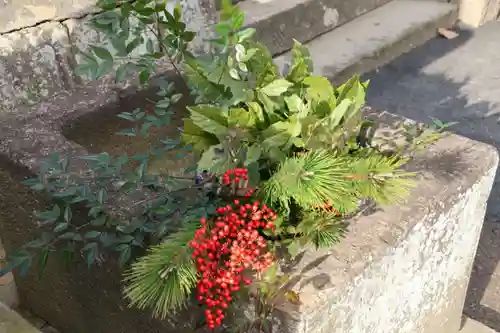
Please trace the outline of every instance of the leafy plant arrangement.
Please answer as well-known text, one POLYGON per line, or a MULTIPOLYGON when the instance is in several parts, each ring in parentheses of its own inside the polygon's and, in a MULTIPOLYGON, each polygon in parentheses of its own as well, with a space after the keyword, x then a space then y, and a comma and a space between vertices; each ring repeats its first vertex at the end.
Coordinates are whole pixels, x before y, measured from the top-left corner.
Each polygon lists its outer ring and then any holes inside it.
MULTIPOLYGON (((228 2, 224 4, 211 55, 195 56, 188 50, 195 33, 186 30, 179 5, 171 14, 162 2, 147 0, 120 3, 112 0, 99 3, 104 12, 94 17, 93 26, 106 37, 102 45, 92 45, 82 56, 78 72, 94 80, 115 69, 117 81, 137 72, 142 85, 156 74, 156 61, 166 59, 183 79, 191 100, 180 138, 166 138, 161 145, 137 155, 113 157, 106 153, 75 158, 54 155, 44 164, 37 177, 26 181, 34 190, 49 192, 56 201, 52 209, 36 213, 42 231, 39 238, 27 244, 10 258, 8 270, 17 267, 26 272, 37 253, 41 273, 45 268, 50 252, 61 251, 70 262, 76 254, 83 256, 89 265, 102 261, 107 253, 117 252, 120 265, 131 263, 124 275, 124 295, 134 307, 152 309, 155 317, 164 318, 174 314, 195 298, 205 309, 205 323, 210 330, 221 326, 241 297, 255 301, 256 317, 235 328, 237 332, 270 331, 272 310, 280 301, 300 302, 298 295, 284 288, 290 276, 280 273, 280 266, 286 261, 279 251, 286 250, 292 258, 311 245, 317 248, 334 246, 341 239, 348 219, 367 200, 380 204, 397 203, 408 193, 414 174, 402 170, 409 157, 399 152, 388 155, 371 145, 366 133, 375 124, 364 116, 363 107, 368 82, 361 82, 358 76, 335 88, 327 78, 313 75, 312 59, 307 49, 298 42, 294 43, 290 69, 281 76, 266 48, 252 39, 254 28, 242 29, 245 15, 228 2), (197 166, 185 170, 186 176, 148 173, 150 161, 173 149, 180 153, 189 152, 199 157, 197 166), (131 206, 141 208, 133 215, 108 214, 113 198, 120 193, 143 198, 131 206), (71 163, 81 159, 90 166, 89 170, 75 170, 71 163), (76 218, 83 210, 89 214, 83 223, 76 218)), ((157 92, 160 98, 153 111, 139 110, 118 114, 135 125, 119 134, 130 136, 147 136, 151 128, 166 126, 172 117, 172 108, 182 97, 170 83, 164 83, 157 92)), ((413 150, 436 140, 446 124, 435 122, 435 129, 407 128, 407 145, 413 150)))

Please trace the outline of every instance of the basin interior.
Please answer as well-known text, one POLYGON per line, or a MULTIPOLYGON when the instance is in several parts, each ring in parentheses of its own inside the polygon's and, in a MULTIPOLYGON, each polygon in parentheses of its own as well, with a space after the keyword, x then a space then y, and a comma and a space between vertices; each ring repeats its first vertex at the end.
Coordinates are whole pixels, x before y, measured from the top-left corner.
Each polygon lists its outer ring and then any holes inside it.
MULTIPOLYGON (((122 98, 116 103, 109 104, 70 121, 63 128, 63 134, 70 140, 77 143, 86 148, 89 153, 96 154, 105 152, 112 156, 120 156, 126 154, 130 156, 147 152, 150 147, 159 147, 163 145, 160 140, 176 140, 180 138, 183 117, 187 116, 186 99, 182 98, 176 105, 170 108, 171 114, 171 120, 169 124, 158 126, 151 126, 148 137, 138 136, 129 136, 118 134, 119 131, 133 128, 137 125, 132 122, 118 117, 119 113, 126 112, 131 113, 138 108, 150 115, 154 115, 155 104, 161 97, 157 96, 158 88, 148 88, 148 89, 128 95, 122 98)), ((194 154, 188 153, 181 148, 175 148, 167 151, 159 157, 150 159, 148 171, 151 173, 174 174, 178 175, 183 172, 185 168, 192 167, 196 161, 194 154)))

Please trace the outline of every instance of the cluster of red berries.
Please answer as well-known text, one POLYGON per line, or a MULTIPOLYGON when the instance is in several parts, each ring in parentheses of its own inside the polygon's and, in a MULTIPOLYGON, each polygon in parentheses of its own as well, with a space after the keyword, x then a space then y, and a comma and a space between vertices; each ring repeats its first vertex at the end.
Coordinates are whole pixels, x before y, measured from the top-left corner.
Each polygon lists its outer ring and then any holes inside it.
POLYGON ((228 185, 235 184, 241 190, 245 191, 242 197, 249 198, 254 194, 255 190, 251 188, 240 187, 242 181, 247 184, 248 178, 248 170, 244 168, 237 168, 235 169, 227 170, 222 177, 222 181, 223 185, 228 185))
POLYGON ((277 217, 274 211, 257 201, 253 203, 242 203, 236 199, 232 204, 216 209, 217 216, 209 222, 204 218, 200 219, 201 227, 196 231, 194 240, 189 244, 193 249, 193 258, 200 276, 197 286, 198 300, 206 306, 205 315, 208 327, 212 329, 221 325, 224 318, 224 312, 232 298, 232 294, 240 289, 242 285, 253 283, 249 276, 250 271, 262 272, 273 264, 273 255, 267 251, 267 241, 260 235, 259 230, 267 229, 274 230, 274 222, 277 217))
POLYGON ((237 169, 232 169, 228 170, 223 174, 222 179, 224 185, 229 185, 232 183, 238 184, 242 180, 248 180, 248 170, 243 168, 235 168, 237 169))

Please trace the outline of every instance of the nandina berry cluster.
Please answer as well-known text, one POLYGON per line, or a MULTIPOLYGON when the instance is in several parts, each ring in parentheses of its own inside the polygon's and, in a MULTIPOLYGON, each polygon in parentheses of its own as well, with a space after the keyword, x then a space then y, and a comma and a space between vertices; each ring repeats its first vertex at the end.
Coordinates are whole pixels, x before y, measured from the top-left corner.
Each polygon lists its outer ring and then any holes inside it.
POLYGON ((223 174, 222 179, 224 185, 229 185, 232 183, 238 184, 242 180, 248 180, 248 170, 243 168, 235 168, 237 169, 232 169, 228 170, 223 174))
POLYGON ((205 316, 209 328, 214 328, 222 323, 224 316, 224 312, 232 298, 232 294, 240 289, 242 285, 253 283, 249 276, 250 271, 261 272, 268 268, 273 262, 273 255, 267 251, 267 244, 265 239, 260 235, 259 230, 268 229, 273 230, 275 221, 277 216, 274 211, 257 201, 253 203, 242 203, 238 200, 234 200, 233 204, 216 209, 217 216, 212 220, 201 219, 202 226, 197 231, 194 239, 190 244, 193 249, 193 258, 200 276, 197 287, 198 300, 206 305, 205 316))

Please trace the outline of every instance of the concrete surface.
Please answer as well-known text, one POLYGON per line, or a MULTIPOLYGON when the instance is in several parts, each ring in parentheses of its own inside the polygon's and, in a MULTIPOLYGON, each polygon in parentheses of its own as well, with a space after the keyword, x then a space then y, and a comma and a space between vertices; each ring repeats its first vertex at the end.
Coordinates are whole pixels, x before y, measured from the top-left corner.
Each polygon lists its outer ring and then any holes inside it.
MULTIPOLYGON (((405 55, 388 65, 366 76, 372 79, 367 101, 376 109, 387 109, 404 116, 420 121, 429 122, 429 117, 436 117, 446 122, 455 121, 460 122, 453 127, 453 132, 500 147, 500 45, 497 40, 500 33, 500 22, 490 22, 472 32, 462 31, 459 38, 452 40, 437 38, 405 55)), ((485 228, 481 238, 468 293, 465 309, 465 314, 500 332, 500 235, 500 178, 498 174, 487 207, 485 228)))
POLYGON ((498 332, 488 327, 481 323, 469 318, 467 318, 463 326, 460 330, 459 333, 495 333, 498 332))
MULTIPOLYGON (((456 20, 457 10, 455 5, 431 1, 407 0, 395 0, 315 39, 307 44, 310 49, 315 65, 315 72, 319 75, 323 75, 333 78, 335 82, 342 82, 355 73, 363 73, 383 64, 435 36, 437 28, 450 26, 456 20)), ((288 55, 277 57, 276 62, 281 68, 285 67, 288 55)))
POLYGON ((461 23, 467 26, 472 27, 477 27, 485 23, 496 19, 500 13, 500 0, 459 0, 459 19, 461 23))
POLYGON ((246 14, 247 25, 256 28, 258 39, 265 44, 273 55, 277 55, 287 51, 293 46, 293 38, 303 43, 311 40, 316 37, 356 18, 390 1, 391 0, 352 0, 348 1, 342 0, 273 0, 267 1, 248 0, 241 2, 240 7, 246 14))
POLYGON ((42 333, 27 321, 17 313, 6 306, 0 302, 0 333, 42 333))

